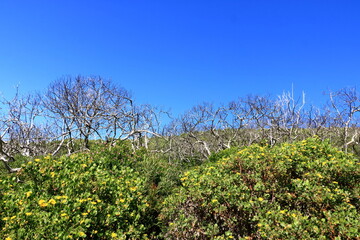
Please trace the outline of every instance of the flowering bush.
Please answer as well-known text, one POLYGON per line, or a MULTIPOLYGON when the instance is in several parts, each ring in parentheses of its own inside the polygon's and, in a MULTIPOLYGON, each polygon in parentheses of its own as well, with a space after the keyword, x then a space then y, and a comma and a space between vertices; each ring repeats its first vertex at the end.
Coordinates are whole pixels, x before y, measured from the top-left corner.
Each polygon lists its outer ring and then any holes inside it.
POLYGON ((83 238, 90 239, 146 239, 147 228, 145 218, 149 206, 144 188, 144 179, 136 172, 117 158, 120 154, 124 159, 124 149, 119 148, 110 152, 102 151, 94 151, 86 153, 80 153, 57 159, 47 157, 36 159, 27 163, 17 177, 25 182, 17 183, 10 175, 0 179, 0 239, 79 239, 83 238))
POLYGON ((343 153, 334 148, 327 142, 322 142, 317 138, 271 148, 266 146, 255 145, 245 148, 230 156, 226 154, 218 160, 196 168, 183 174, 181 179, 182 185, 175 193, 165 199, 160 217, 165 226, 163 231, 165 239, 315 239, 354 239, 360 235, 360 162, 352 155, 343 153))

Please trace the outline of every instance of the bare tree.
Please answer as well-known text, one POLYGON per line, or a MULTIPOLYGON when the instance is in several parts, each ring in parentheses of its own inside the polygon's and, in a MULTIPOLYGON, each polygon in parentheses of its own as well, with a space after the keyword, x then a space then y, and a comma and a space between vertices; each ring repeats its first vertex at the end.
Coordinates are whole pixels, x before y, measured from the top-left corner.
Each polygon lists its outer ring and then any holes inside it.
POLYGON ((18 172, 20 168, 12 168, 9 163, 14 160, 15 154, 31 157, 50 153, 54 155, 66 148, 68 155, 77 150, 75 142, 82 142, 82 149, 89 149, 90 139, 99 139, 114 143, 119 139, 131 141, 133 149, 145 148, 157 152, 166 153, 169 159, 190 160, 205 160, 213 153, 227 148, 265 142, 272 146, 280 142, 297 140, 316 135, 322 138, 329 138, 342 146, 346 153, 351 146, 353 151, 357 151, 360 145, 360 132, 358 124, 358 112, 360 112, 360 97, 355 88, 348 88, 330 93, 330 100, 327 108, 307 107, 305 103, 305 93, 299 98, 295 98, 293 91, 284 93, 276 98, 268 96, 248 96, 221 106, 205 103, 197 105, 165 126, 162 122, 163 117, 169 118, 169 112, 148 104, 137 105, 128 91, 100 77, 88 77, 79 76, 62 78, 50 84, 44 96, 36 95, 19 96, 18 91, 12 100, 3 99, 0 126, 0 159, 9 172, 18 172))
POLYGON ((327 138, 331 138, 331 133, 330 135, 329 130, 331 130, 331 113, 330 109, 325 107, 321 108, 319 108, 315 106, 310 106, 309 108, 305 110, 304 115, 304 127, 303 131, 305 131, 305 133, 304 138, 309 137, 317 136, 323 139, 327 138))
POLYGON ((79 76, 75 78, 67 77, 54 82, 49 87, 45 95, 44 106, 49 112, 49 116, 55 119, 61 119, 61 125, 62 133, 60 137, 62 142, 67 138, 72 152, 74 139, 82 139, 84 148, 88 149, 90 137, 102 139, 107 133, 117 137, 118 122, 119 118, 123 116, 123 112, 131 101, 129 94, 126 90, 116 87, 109 82, 99 77, 85 77, 79 76))
POLYGON ((261 139, 261 132, 258 131, 257 128, 259 126, 265 127, 257 117, 260 117, 257 113, 256 109, 259 107, 253 108, 256 104, 257 97, 248 96, 247 98, 240 98, 236 101, 229 102, 229 107, 227 111, 229 112, 230 118, 229 128, 231 129, 232 133, 233 144, 237 146, 250 145, 255 142, 259 142, 261 139))
POLYGON ((60 144, 57 150, 66 142, 69 153, 74 151, 73 142, 74 139, 82 139, 84 148, 89 149, 89 140, 92 138, 105 140, 111 143, 117 139, 131 140, 134 150, 141 147, 148 148, 148 138, 152 136, 160 136, 160 116, 163 111, 150 105, 136 105, 128 91, 113 84, 109 80, 105 80, 100 77, 85 77, 79 76, 75 78, 63 78, 51 84, 45 96, 44 105, 49 112, 48 116, 54 119, 62 119, 56 123, 61 130, 59 137, 60 144))
POLYGON ((330 106, 333 111, 333 121, 332 125, 339 131, 339 137, 340 135, 344 151, 347 152, 350 145, 358 145, 360 141, 359 140, 359 134, 357 114, 360 110, 360 97, 356 89, 357 88, 345 88, 335 92, 330 92, 330 106))
POLYGON ((44 128, 42 116, 41 99, 40 95, 30 95, 20 96, 17 90, 15 97, 10 100, 3 99, 2 103, 5 107, 2 119, 2 127, 3 135, 2 139, 6 144, 4 147, 9 154, 13 154, 18 153, 25 156, 33 156, 42 154, 44 149, 41 146, 47 138, 44 128))
POLYGON ((132 102, 129 109, 117 118, 119 123, 118 128, 121 132, 120 138, 123 140, 130 139, 134 150, 138 149, 142 147, 149 149, 149 138, 154 137, 162 138, 162 128, 161 121, 162 115, 167 115, 167 112, 155 107, 148 104, 136 105, 132 102))
POLYGON ((1 134, 0 139, 0 158, 9 172, 16 172, 20 170, 20 168, 11 168, 9 163, 14 161, 13 155, 19 154, 24 156, 31 157, 44 154, 46 151, 46 147, 47 133, 44 126, 42 116, 41 99, 39 95, 30 95, 20 96, 17 88, 15 96, 10 100, 3 98, 1 101, 3 108, 0 124, 0 130, 1 134))
POLYGON ((285 92, 277 98, 277 99, 274 103, 274 107, 275 111, 273 112, 271 121, 272 125, 271 127, 278 131, 277 136, 283 140, 281 141, 289 141, 291 142, 295 140, 299 137, 299 131, 304 125, 304 121, 305 113, 304 115, 305 99, 305 94, 303 93, 301 98, 295 99, 293 90, 290 92, 285 92))
POLYGON ((207 133, 207 131, 211 130, 211 123, 213 119, 213 108, 212 104, 205 103, 194 107, 189 111, 180 117, 179 122, 181 127, 181 131, 186 134, 183 135, 186 144, 193 154, 200 153, 203 157, 207 157, 211 154, 211 150, 209 144, 207 133))
POLYGON ((5 152, 4 147, 3 147, 5 143, 4 142, 1 136, 0 141, 0 161, 2 161, 4 165, 4 166, 8 171, 9 173, 13 173, 18 172, 22 169, 20 168, 12 168, 9 163, 14 161, 14 158, 5 152))

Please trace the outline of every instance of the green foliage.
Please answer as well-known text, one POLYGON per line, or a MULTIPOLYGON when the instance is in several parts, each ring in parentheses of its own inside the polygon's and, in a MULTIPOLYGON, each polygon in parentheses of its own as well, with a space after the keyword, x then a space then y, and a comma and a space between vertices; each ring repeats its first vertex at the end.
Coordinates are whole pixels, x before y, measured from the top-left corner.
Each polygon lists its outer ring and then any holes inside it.
POLYGON ((208 160, 212 162, 216 161, 220 159, 229 157, 239 151, 239 148, 237 147, 233 147, 231 148, 230 148, 223 150, 219 152, 213 153, 213 154, 209 156, 208 160))
POLYGON ((150 210, 148 214, 148 218, 147 222, 151 222, 152 223, 150 232, 158 235, 161 231, 161 224, 158 220, 158 216, 162 208, 162 204, 161 204, 165 197, 169 196, 173 191, 177 187, 181 186, 180 176, 187 170, 193 167, 194 162, 175 161, 169 161, 167 158, 160 154, 155 154, 147 152, 142 155, 142 160, 137 162, 134 166, 134 169, 139 172, 141 176, 145 178, 145 189, 147 189, 146 193, 148 197, 148 201, 150 210))
POLYGON ((89 152, 74 154, 69 157, 63 156, 56 160, 49 156, 36 159, 27 163, 17 177, 25 182, 16 184, 14 175, 8 175, 0 180, 0 238, 25 239, 78 239, 82 238, 91 239, 146 239, 148 231, 147 215, 149 207, 145 186, 145 178, 128 166, 132 159, 136 162, 136 156, 129 151, 126 145, 122 145, 111 148, 98 146, 89 152))
POLYGON ((315 138, 291 144, 285 144, 271 148, 265 145, 255 145, 245 148, 231 148, 212 155, 203 165, 197 166, 194 162, 170 161, 164 156, 150 153, 143 149, 134 153, 127 141, 119 142, 114 146, 92 142, 90 151, 54 158, 48 156, 32 160, 20 159, 23 169, 18 175, 6 174, 0 179, 0 238, 23 239, 145 239, 149 238, 180 239, 300 239, 354 239, 360 235, 360 175, 359 162, 352 154, 346 154, 315 138), (24 182, 16 183, 17 178, 24 182))
MULTIPOLYGON (((13 156, 14 158, 14 162, 9 162, 9 166, 13 168, 17 168, 19 167, 23 164, 31 160, 33 158, 25 156, 18 154, 13 156)), ((6 178, 9 173, 8 171, 2 162, 0 162, 0 179, 6 178)))
POLYGON ((360 236, 360 162, 352 155, 346 154, 315 138, 306 140, 292 144, 285 144, 271 148, 266 146, 254 145, 243 149, 232 155, 224 154, 218 154, 220 158, 190 171, 185 172, 181 178, 182 184, 175 193, 165 199, 160 217, 165 226, 163 231, 165 239, 316 239, 353 239, 360 236))

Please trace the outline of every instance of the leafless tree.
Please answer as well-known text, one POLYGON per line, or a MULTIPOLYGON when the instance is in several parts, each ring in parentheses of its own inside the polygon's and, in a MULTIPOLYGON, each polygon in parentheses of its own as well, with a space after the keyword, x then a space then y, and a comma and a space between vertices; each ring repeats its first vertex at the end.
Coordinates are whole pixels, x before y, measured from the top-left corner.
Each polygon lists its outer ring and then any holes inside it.
POLYGON ((274 107, 275 111, 273 112, 271 121, 272 125, 271 127, 277 131, 277 136, 284 141, 288 141, 292 142, 298 138, 300 134, 299 132, 304 125, 305 117, 304 111, 305 103, 305 94, 303 93, 301 98, 296 99, 293 91, 289 92, 285 92, 276 99, 274 103, 274 107))
POLYGON ((1 99, 0 140, 0 159, 9 172, 17 172, 20 168, 11 168, 10 164, 15 153, 30 157, 51 153, 55 155, 65 148, 69 155, 76 150, 75 142, 81 142, 83 149, 89 149, 90 139, 100 139, 115 144, 118 139, 130 141, 134 150, 141 148, 166 154, 170 159, 189 160, 205 160, 213 153, 234 146, 240 146, 266 142, 272 146, 280 142, 293 141, 316 135, 324 139, 328 138, 336 144, 340 144, 346 152, 351 148, 356 152, 360 145, 360 134, 358 116, 360 109, 360 97, 355 88, 348 88, 330 93, 330 100, 327 107, 306 106, 305 94, 297 99, 292 92, 285 92, 277 97, 252 95, 218 106, 208 103, 199 104, 164 126, 163 118, 170 119, 169 112, 148 104, 138 105, 128 91, 100 77, 64 77, 50 84, 44 96, 38 94, 21 96, 17 93, 12 100, 1 99))
POLYGON ((208 131, 211 130, 211 123, 213 119, 213 105, 205 103, 194 107, 191 110, 184 114, 180 117, 178 122, 180 126, 181 131, 183 134, 185 146, 190 149, 191 155, 195 155, 196 153, 200 153, 203 157, 207 157, 211 154, 211 150, 206 136, 208 131))
POLYGON ((113 137, 117 137, 118 120, 126 107, 131 101, 129 94, 126 90, 112 85, 110 81, 106 81, 100 77, 85 77, 79 76, 75 78, 67 77, 54 82, 50 85, 45 95, 44 102, 44 106, 49 112, 48 116, 59 120, 58 126, 61 126, 62 132, 60 137, 62 142, 68 138, 69 148, 73 151, 73 139, 83 139, 83 143, 84 148, 89 148, 89 141, 91 137, 101 139, 106 136, 106 132, 113 135, 113 137))
POLYGON ((131 140, 134 150, 141 147, 148 148, 148 138, 154 136, 159 136, 161 110, 150 105, 136 105, 128 91, 113 84, 109 80, 105 80, 100 77, 85 77, 79 76, 75 78, 67 77, 54 82, 49 87, 44 99, 44 105, 52 119, 58 119, 57 125, 62 130, 59 136, 60 144, 57 151, 63 143, 67 142, 68 153, 73 151, 73 139, 83 139, 83 148, 89 149, 89 139, 101 139, 109 142, 113 142, 118 139, 127 140, 131 140))
POLYGON ((304 128, 303 130, 304 134, 303 138, 318 136, 322 139, 329 138, 331 138, 331 135, 329 131, 331 131, 332 126, 331 125, 331 112, 329 108, 325 107, 320 108, 315 106, 310 106, 309 108, 304 111, 304 128))
POLYGON ((246 98, 240 98, 236 101, 233 101, 229 103, 228 111, 230 116, 230 123, 228 119, 228 121, 232 134, 232 138, 234 143, 233 145, 239 146, 250 145, 261 140, 261 132, 257 130, 259 125, 265 129, 265 125, 261 124, 260 115, 257 114, 257 106, 254 110, 253 107, 256 106, 256 102, 260 97, 247 96, 246 98))
POLYGON ((148 104, 136 105, 132 102, 128 111, 118 118, 119 123, 118 126, 121 133, 121 139, 125 140, 127 139, 131 140, 132 144, 134 150, 143 147, 149 150, 149 138, 155 137, 159 138, 163 138, 162 131, 162 125, 161 120, 163 115, 167 115, 167 112, 159 108, 152 106, 148 104))
POLYGON ((350 145, 359 145, 359 138, 358 113, 360 111, 360 98, 359 94, 355 88, 345 88, 338 91, 330 92, 330 106, 333 111, 333 124, 334 130, 338 130, 341 137, 341 139, 344 151, 347 152, 350 145))
POLYGON ((17 90, 15 96, 10 100, 4 98, 1 100, 2 108, 0 124, 0 130, 1 134, 0 139, 0 157, 6 168, 10 172, 16 172, 20 170, 20 168, 11 168, 9 164, 10 162, 14 161, 13 155, 19 154, 24 156, 31 157, 44 154, 46 151, 46 146, 47 134, 45 130, 45 125, 43 122, 42 116, 41 99, 39 95, 30 95, 20 96, 18 89, 17 90))
POLYGON ((3 135, 2 139, 6 144, 4 147, 9 154, 13 154, 18 153, 25 156, 35 156, 43 153, 43 148, 39 145, 43 144, 47 137, 44 131, 44 124, 42 124, 43 119, 41 119, 42 116, 41 99, 39 95, 30 95, 20 96, 18 90, 14 98, 10 100, 3 99, 2 103, 5 109, 3 109, 2 126, 3 135))

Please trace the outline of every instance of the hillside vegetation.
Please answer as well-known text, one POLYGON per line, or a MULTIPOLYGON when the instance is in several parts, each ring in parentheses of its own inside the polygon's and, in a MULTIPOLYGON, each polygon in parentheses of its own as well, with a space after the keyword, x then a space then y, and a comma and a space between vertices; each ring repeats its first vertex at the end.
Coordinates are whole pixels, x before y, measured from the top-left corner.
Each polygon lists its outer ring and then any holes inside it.
POLYGON ((200 165, 172 163, 160 155, 141 150, 134 153, 129 142, 119 142, 115 145, 94 144, 90 150, 56 158, 48 155, 24 163, 21 171, 14 175, 5 175, 0 181, 0 239, 11 239, 355 239, 360 237, 360 162, 354 155, 342 152, 317 138, 311 138, 291 144, 287 143, 273 147, 256 144, 246 147, 228 149, 213 155, 200 165))
POLYGON ((220 105, 203 103, 174 118, 169 111, 147 104, 138 104, 128 91, 100 77, 68 76, 51 83, 44 93, 25 95, 16 94, 12 100, 0 99, 0 239, 10 240, 21 239, 360 239, 360 162, 360 96, 355 87, 329 92, 329 102, 320 108, 306 103, 305 94, 296 99, 293 92, 286 92, 276 97, 251 95, 220 105))

